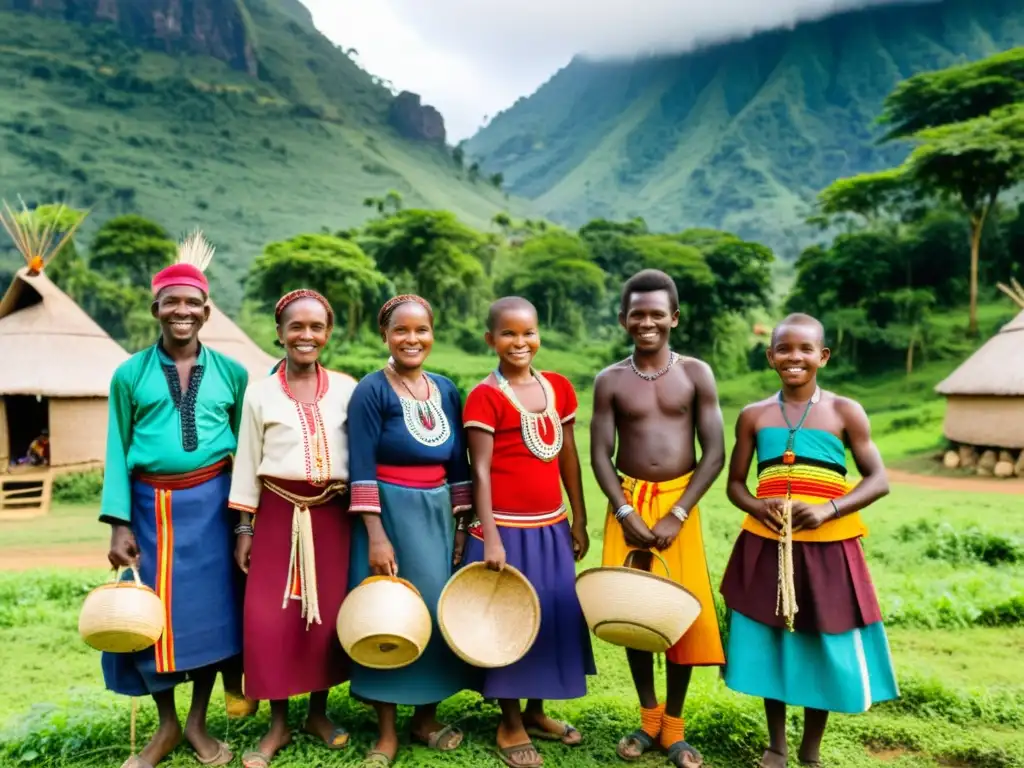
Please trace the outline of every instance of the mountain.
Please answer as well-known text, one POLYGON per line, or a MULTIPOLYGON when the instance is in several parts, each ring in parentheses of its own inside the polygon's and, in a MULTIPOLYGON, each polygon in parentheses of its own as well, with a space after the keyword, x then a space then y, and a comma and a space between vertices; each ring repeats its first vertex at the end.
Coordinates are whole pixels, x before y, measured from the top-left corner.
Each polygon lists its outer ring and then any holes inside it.
POLYGON ((533 199, 540 211, 564 223, 578 225, 594 217, 644 217, 652 227, 718 226, 768 243, 791 256, 809 234, 802 224, 816 193, 837 178, 899 163, 907 148, 877 145, 875 121, 881 102, 897 82, 916 73, 990 55, 1024 43, 1024 4, 1017 0, 945 0, 939 3, 876 7, 671 57, 652 57, 630 62, 596 62, 577 57, 533 94, 498 115, 466 144, 467 155, 479 159, 488 172, 501 172, 510 191, 533 199))
POLYGON ((478 226, 517 203, 481 179, 474 182, 452 160, 441 115, 413 93, 396 94, 356 64, 354 51, 347 52, 317 32, 309 11, 297 0, 0 0, 0 196, 12 202, 20 195, 30 204, 59 198, 92 211, 82 239, 112 215, 131 210, 157 220, 175 235, 202 226, 218 249, 210 273, 220 306, 233 311, 242 299, 241 279, 252 259, 270 241, 309 231, 355 226, 371 214, 363 202, 396 189, 406 205, 446 208, 478 226))

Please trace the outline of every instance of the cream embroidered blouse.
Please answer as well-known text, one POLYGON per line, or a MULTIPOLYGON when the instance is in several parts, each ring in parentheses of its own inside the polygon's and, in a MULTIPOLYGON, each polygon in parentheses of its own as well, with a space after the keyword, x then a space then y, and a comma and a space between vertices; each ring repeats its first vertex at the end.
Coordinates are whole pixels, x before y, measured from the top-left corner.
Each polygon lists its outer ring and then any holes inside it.
POLYGON ((228 504, 232 509, 256 513, 263 485, 262 477, 308 482, 321 488, 333 481, 346 481, 348 477, 347 421, 349 401, 357 382, 347 375, 320 369, 315 403, 306 404, 294 399, 289 391, 283 366, 273 375, 250 383, 245 393, 242 418, 228 504))

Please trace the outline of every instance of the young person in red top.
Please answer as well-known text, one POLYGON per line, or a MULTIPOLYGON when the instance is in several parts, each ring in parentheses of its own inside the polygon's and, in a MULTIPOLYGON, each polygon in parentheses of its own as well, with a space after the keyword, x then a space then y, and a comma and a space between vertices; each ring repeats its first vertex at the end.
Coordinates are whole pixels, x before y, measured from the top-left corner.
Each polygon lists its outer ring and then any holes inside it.
POLYGON ((572 384, 560 374, 534 371, 531 363, 540 345, 537 312, 531 303, 516 296, 495 301, 488 314, 486 341, 498 354, 499 367, 468 395, 464 412, 473 476, 474 506, 478 519, 470 526, 465 551, 465 563, 483 561, 498 570, 507 562, 521 571, 535 587, 541 602, 541 627, 531 650, 516 664, 483 672, 481 694, 500 701, 503 716, 497 732, 498 754, 507 765, 519 768, 538 766, 543 762, 530 737, 559 741, 572 747, 580 743, 581 735, 572 725, 549 718, 543 710, 544 699, 578 699, 586 694, 586 676, 596 674, 588 630, 575 591, 575 563, 584 557, 589 546, 580 464, 574 434, 577 400, 572 384), (573 512, 570 525, 562 497, 563 483, 573 512), (525 711, 520 711, 520 699, 529 700, 525 711))

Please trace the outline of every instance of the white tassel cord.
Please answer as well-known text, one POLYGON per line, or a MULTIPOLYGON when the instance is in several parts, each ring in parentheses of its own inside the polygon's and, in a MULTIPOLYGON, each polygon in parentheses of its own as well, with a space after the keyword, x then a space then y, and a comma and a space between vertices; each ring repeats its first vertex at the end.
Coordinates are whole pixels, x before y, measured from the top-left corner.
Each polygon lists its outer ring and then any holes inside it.
POLYGON ((793 504, 792 499, 786 499, 783 506, 783 525, 778 547, 778 585, 776 615, 781 615, 785 618, 788 630, 794 632, 794 617, 799 610, 796 599, 795 580, 793 557, 793 527, 792 516, 793 504))

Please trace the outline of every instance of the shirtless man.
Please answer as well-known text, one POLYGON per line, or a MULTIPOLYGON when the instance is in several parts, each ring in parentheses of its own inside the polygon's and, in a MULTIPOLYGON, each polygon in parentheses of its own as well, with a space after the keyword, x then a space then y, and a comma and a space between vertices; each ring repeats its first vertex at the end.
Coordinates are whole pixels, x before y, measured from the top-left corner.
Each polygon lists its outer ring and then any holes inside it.
POLYGON ((656 698, 652 654, 628 649, 627 656, 641 706, 641 728, 620 740, 616 753, 624 760, 635 761, 646 751, 660 745, 673 765, 694 768, 704 763, 700 753, 685 741, 682 712, 693 666, 723 666, 725 659, 703 547, 698 503, 722 470, 725 458, 723 421, 712 369, 701 360, 677 355, 669 347, 670 333, 679 323, 679 301, 676 285, 668 275, 655 270, 643 270, 629 279, 623 286, 619 321, 635 342, 632 356, 605 369, 596 377, 591 435, 591 460, 594 473, 610 504, 604 534, 603 566, 623 566, 631 550, 641 550, 628 565, 651 571, 653 548, 667 564, 670 578, 684 586, 701 601, 702 613, 682 638, 666 652, 667 699, 660 705, 656 698), (699 437, 702 457, 696 461, 695 437, 699 437))

